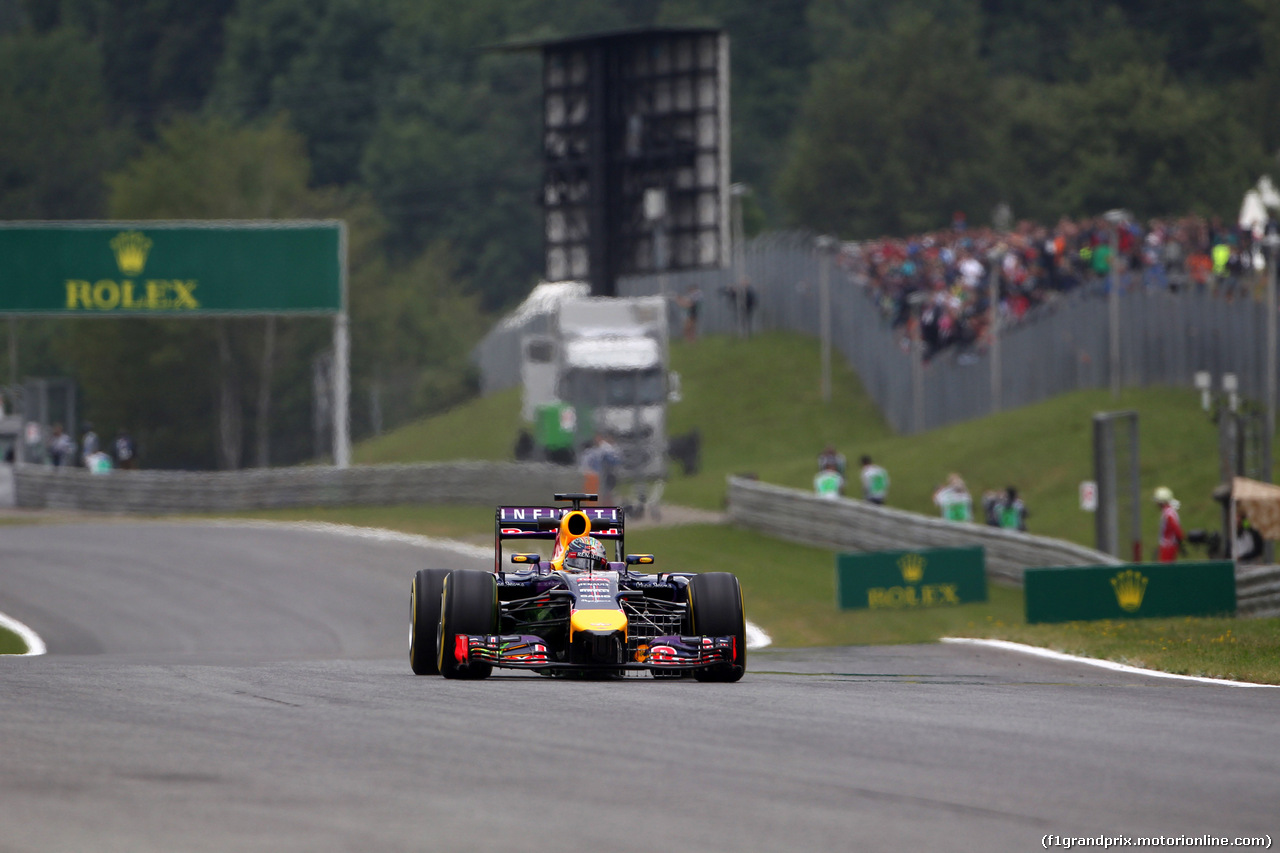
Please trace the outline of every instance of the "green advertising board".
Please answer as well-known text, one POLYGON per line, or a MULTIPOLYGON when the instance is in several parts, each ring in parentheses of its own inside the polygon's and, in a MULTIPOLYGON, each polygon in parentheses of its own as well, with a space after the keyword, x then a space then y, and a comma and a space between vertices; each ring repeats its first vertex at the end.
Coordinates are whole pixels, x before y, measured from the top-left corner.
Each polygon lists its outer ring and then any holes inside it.
POLYGON ((343 292, 345 239, 342 222, 170 222, 0 223, 0 314, 83 316, 134 315, 192 316, 227 314, 331 314, 346 310, 343 292))
POLYGON ((1224 615, 1233 613, 1236 607, 1234 565, 1231 561, 1130 564, 1107 566, 1026 569, 1024 576, 1026 619, 1028 623, 1085 620, 1224 615))
POLYGON ((837 556, 837 603, 841 609, 908 609, 952 605, 987 600, 984 551, 979 547, 861 553, 842 553, 837 556))

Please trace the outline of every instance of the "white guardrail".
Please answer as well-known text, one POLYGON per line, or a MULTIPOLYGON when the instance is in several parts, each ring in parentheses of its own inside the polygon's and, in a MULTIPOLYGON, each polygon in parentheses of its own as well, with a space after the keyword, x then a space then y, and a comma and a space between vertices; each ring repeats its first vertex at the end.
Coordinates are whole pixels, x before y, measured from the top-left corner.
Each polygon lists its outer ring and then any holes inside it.
POLYGON ((105 475, 89 474, 82 469, 23 466, 15 472, 16 506, 25 508, 154 514, 193 512, 218 512, 291 507, 457 503, 498 505, 505 503, 548 504, 555 492, 581 491, 584 476, 575 469, 543 463, 489 462, 451 462, 396 465, 354 466, 342 469, 329 466, 257 469, 228 472, 139 471, 117 470, 105 475))
MULTIPOLYGON (((987 574, 994 580, 1020 587, 1024 569, 1036 567, 1119 564, 1123 562, 1108 554, 1053 538, 975 524, 962 524, 851 499, 826 500, 807 492, 733 476, 728 481, 728 516, 733 522, 782 539, 850 551, 868 551, 977 546, 984 547, 987 574)), ((1236 572, 1238 616, 1280 616, 1280 566, 1242 566, 1236 572)))

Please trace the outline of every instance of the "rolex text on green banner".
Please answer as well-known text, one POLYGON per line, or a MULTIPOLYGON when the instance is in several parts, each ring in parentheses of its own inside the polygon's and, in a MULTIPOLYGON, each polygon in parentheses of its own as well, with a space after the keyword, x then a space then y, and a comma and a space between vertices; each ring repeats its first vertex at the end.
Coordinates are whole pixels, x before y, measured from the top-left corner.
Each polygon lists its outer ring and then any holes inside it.
POLYGON ((837 556, 837 603, 841 609, 909 609, 960 604, 987 600, 984 551, 980 547, 862 553, 842 553, 837 556))
POLYGON ((239 313, 334 313, 342 310, 343 243, 341 222, 281 222, 277 223, 181 222, 15 223, 0 225, 0 313, 93 316, 129 314, 175 316, 239 313))
POLYGON ((1027 569, 1024 574, 1026 617, 1027 623, 1182 616, 1230 615, 1236 608, 1234 566, 1231 561, 1200 561, 1194 562, 1128 564, 1108 566, 1027 569))

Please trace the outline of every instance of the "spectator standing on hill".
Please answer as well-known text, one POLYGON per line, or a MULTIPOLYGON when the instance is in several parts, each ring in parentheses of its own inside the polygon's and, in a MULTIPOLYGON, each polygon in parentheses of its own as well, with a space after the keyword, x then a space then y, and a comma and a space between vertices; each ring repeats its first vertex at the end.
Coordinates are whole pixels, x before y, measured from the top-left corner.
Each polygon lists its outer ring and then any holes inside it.
POLYGON ((92 423, 86 422, 84 425, 84 430, 81 440, 81 448, 82 460, 86 468, 89 467, 89 458, 100 451, 98 434, 94 430, 92 423))
POLYGON ((843 476, 846 470, 846 459, 844 455, 840 453, 831 445, 827 445, 819 455, 817 462, 817 467, 819 472, 831 467, 843 476))
POLYGON ((585 492, 598 492, 603 504, 612 504, 617 478, 616 470, 621 461, 621 456, 616 447, 602 433, 597 433, 592 444, 581 456, 581 465, 586 478, 584 488, 585 492), (595 486, 590 485, 594 480, 595 486))
POLYGON ((1174 562, 1183 547, 1184 536, 1178 512, 1180 505, 1169 488, 1162 486, 1155 489, 1153 497, 1160 509, 1160 517, 1158 529, 1158 562, 1174 562))
POLYGON ((1250 522, 1245 511, 1237 505, 1237 518, 1236 531, 1232 553, 1237 562, 1255 562, 1262 556, 1265 546, 1265 542, 1259 531, 1250 522))
POLYGON ((827 500, 837 500, 842 496, 845 482, 843 476, 836 468, 834 460, 827 460, 824 466, 814 478, 814 489, 817 496, 827 500))
POLYGON ((698 317, 702 294, 697 285, 690 285, 682 296, 676 297, 677 305, 683 309, 685 314, 682 331, 684 339, 688 342, 696 341, 697 335, 698 317))
POLYGON ((741 285, 742 289, 741 298, 741 307, 743 323, 743 332, 746 337, 751 337, 753 330, 753 319, 758 297, 755 289, 749 281, 744 279, 741 285))
POLYGON ((120 430, 114 441, 114 451, 117 468, 129 470, 137 467, 137 461, 136 445, 126 430, 120 430))
POLYGON ((883 505, 887 498, 887 493, 889 486, 889 477, 887 471, 882 467, 873 463, 872 458, 868 455, 862 455, 861 460, 861 477, 863 488, 864 499, 872 503, 883 505))
POLYGON ((55 467, 70 466, 75 464, 75 453, 76 447, 74 439, 65 432, 61 423, 54 423, 48 447, 48 451, 51 464, 55 467))
POLYGON ((112 464, 111 457, 100 449, 84 456, 85 468, 92 474, 103 474, 110 473, 112 469, 112 464))
POLYGON ((933 501, 938 506, 942 518, 958 522, 973 522, 972 498, 962 478, 956 473, 951 473, 947 481, 934 492, 933 501))
POLYGON ((1003 499, 1002 493, 996 490, 987 490, 983 494, 981 502, 984 517, 984 521, 987 526, 999 527, 1000 523, 998 511, 1003 499))
POLYGON ((1025 504, 1018 496, 1015 487, 1009 486, 998 501, 995 507, 996 525, 1004 529, 1026 531, 1026 525, 1025 521, 1028 514, 1025 504))

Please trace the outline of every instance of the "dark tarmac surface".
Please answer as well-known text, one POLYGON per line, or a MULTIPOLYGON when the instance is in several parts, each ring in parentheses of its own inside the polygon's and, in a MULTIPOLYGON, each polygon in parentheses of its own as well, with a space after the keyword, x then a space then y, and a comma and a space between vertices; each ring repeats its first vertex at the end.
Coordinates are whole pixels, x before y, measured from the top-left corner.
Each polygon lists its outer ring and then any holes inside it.
POLYGON ((426 565, 484 568, 488 561, 460 553, 296 529, 169 522, 0 527, 0 610, 34 628, 50 647, 43 658, 0 658, 0 851, 585 850, 638 851, 1039 850, 1043 835, 1278 835, 1280 816, 1280 691, 1167 681, 976 647, 941 645, 756 651, 742 683, 725 685, 631 679, 586 683, 517 674, 471 683, 411 675, 406 656, 409 579, 426 565))

